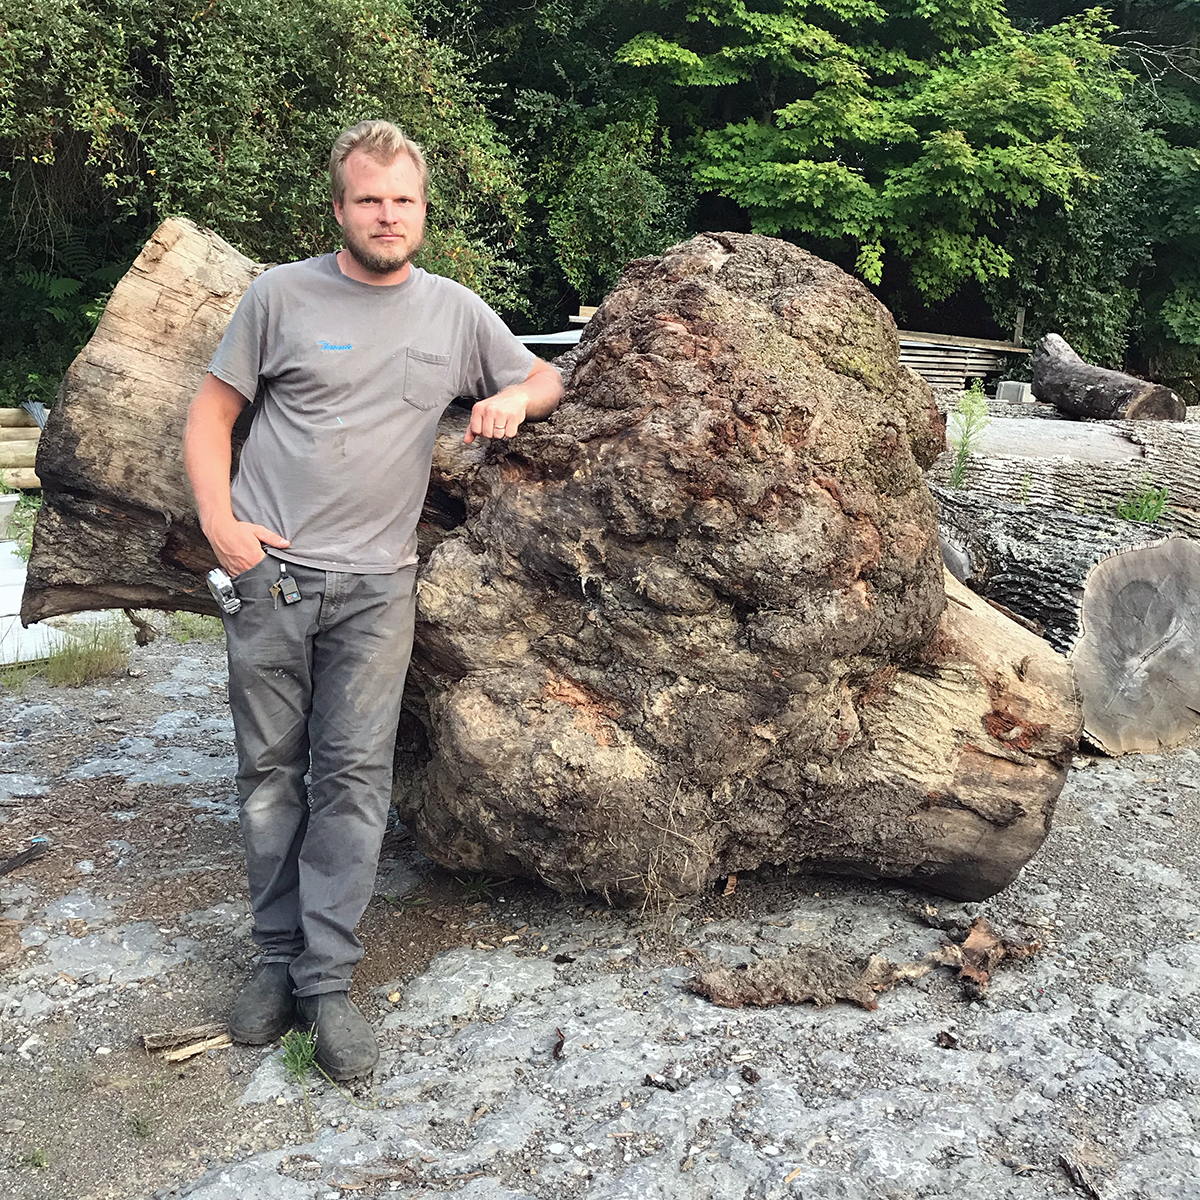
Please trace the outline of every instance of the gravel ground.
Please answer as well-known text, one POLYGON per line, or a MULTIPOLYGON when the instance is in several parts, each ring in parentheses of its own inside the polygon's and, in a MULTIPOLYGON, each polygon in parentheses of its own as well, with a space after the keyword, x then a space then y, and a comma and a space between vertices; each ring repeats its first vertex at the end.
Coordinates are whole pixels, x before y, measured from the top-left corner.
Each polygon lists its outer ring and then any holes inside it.
POLYGON ((221 645, 163 639, 134 653, 132 673, 102 686, 0 694, 0 859, 45 835, 53 849, 0 881, 0 1198, 44 1200, 190 1196, 195 1200, 320 1200, 349 1196, 654 1200, 882 1200, 1096 1196, 1109 1200, 1200 1198, 1200 802, 1200 754, 1195 747, 1119 761, 1078 759, 1045 848, 1007 892, 984 905, 953 906, 909 889, 806 876, 742 876, 735 893, 656 913, 611 911, 515 882, 454 878, 422 859, 401 827, 388 834, 377 890, 361 930, 367 953, 354 992, 385 1047, 375 1080, 344 1091, 315 1076, 302 1089, 284 1073, 277 1047, 216 1049, 174 1065, 141 1050, 140 1035, 221 1018, 253 955, 231 791, 232 747, 221 645), (882 994, 874 1012, 845 1004, 732 1010, 715 1006, 684 987, 704 961, 737 967, 802 949, 917 960, 979 913, 1006 935, 1044 947, 1027 961, 999 965, 986 1000, 971 1000, 948 968, 882 994))

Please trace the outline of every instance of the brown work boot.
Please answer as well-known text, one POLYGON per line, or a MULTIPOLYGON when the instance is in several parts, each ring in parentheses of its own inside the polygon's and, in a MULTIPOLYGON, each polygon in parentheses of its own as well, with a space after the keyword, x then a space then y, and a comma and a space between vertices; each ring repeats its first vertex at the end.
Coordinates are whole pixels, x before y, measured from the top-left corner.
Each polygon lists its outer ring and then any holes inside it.
POLYGON ((296 1004, 300 1023, 313 1029, 316 1039, 315 1063, 333 1079, 340 1081, 370 1075, 379 1060, 379 1049, 372 1029, 359 1010, 350 1000, 347 992, 338 991, 298 998, 296 1004))
POLYGON ((256 1045, 267 1044, 277 1039, 291 1026, 295 1012, 292 981, 287 963, 269 962, 259 965, 250 979, 235 999, 228 1021, 229 1034, 234 1042, 256 1045))

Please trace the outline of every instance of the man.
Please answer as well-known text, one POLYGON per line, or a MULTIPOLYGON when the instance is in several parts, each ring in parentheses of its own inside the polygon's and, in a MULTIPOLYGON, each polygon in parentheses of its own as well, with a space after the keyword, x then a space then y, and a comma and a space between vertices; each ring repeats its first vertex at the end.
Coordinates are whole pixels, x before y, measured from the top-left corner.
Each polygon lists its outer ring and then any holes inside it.
POLYGON ((348 997, 352 971, 363 955, 354 931, 370 897, 390 799, 393 744, 412 641, 416 570, 416 526, 427 487, 438 416, 455 395, 478 396, 464 440, 513 437, 523 420, 548 416, 563 391, 555 368, 533 357, 474 292, 410 265, 424 238, 427 173, 420 149, 386 121, 367 121, 343 133, 329 159, 333 206, 346 248, 335 254, 272 268, 253 282, 230 323, 189 412, 184 452, 203 530, 243 601, 240 611, 225 618, 238 757, 238 790, 259 964, 233 1005, 229 1025, 233 1039, 258 1045, 274 1040, 298 1017, 316 1030, 318 1063, 336 1080, 366 1075, 379 1059, 373 1031, 348 997), (248 402, 257 410, 231 487, 231 429, 248 402))

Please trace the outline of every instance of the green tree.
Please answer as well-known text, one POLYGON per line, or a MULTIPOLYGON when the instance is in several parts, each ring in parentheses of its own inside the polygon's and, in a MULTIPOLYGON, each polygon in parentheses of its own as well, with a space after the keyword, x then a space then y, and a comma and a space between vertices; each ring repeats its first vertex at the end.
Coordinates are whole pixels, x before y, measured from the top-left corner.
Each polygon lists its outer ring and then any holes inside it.
POLYGON ((401 124, 425 148, 431 169, 430 224, 423 262, 475 288, 501 309, 520 308, 522 287, 513 251, 525 196, 510 152, 488 118, 458 55, 423 32, 404 0, 221 0, 202 6, 175 0, 9 0, 0 16, 0 313, 8 354, 45 359, 74 350, 98 312, 105 293, 160 218, 183 214, 211 227, 247 253, 267 261, 290 260, 334 247, 338 234, 329 212, 325 165, 330 145, 342 128, 366 116, 384 116, 401 124))
POLYGON ((1036 32, 1021 32, 1008 20, 1001 0, 903 0, 885 6, 873 0, 660 0, 674 32, 643 32, 624 45, 619 56, 682 89, 692 107, 690 151, 696 181, 741 205, 757 231, 795 238, 844 260, 850 257, 863 278, 879 284, 887 255, 903 261, 918 292, 929 300, 949 296, 967 280, 988 281, 1009 272, 1013 260, 1002 239, 1011 214, 1052 195, 1065 201, 1088 173, 1074 140, 1103 105, 1120 98, 1107 20, 1097 10, 1036 32))

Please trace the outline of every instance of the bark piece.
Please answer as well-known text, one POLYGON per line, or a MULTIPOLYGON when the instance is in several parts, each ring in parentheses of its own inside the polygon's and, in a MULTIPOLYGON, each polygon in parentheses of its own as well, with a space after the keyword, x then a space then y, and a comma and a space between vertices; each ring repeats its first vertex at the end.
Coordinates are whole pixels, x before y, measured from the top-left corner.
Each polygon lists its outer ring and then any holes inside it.
MULTIPOLYGON (((969 458, 962 489, 969 493, 1009 503, 1066 510, 1086 515, 1116 517, 1119 503, 1151 487, 1168 488, 1167 508, 1153 527, 1161 534, 1177 532, 1200 538, 1200 422, 1056 422, 1034 419, 994 419, 983 431, 978 445, 969 458)), ((953 454, 944 454, 927 474, 930 482, 948 488, 953 454)))
POLYGON ((142 1035, 143 1046, 148 1051, 163 1050, 194 1042, 220 1037, 227 1033, 226 1026, 222 1023, 213 1022, 196 1026, 181 1028, 142 1035))
POLYGON ((1040 942, 1024 943, 999 936, 986 918, 979 917, 972 923, 961 944, 950 943, 918 960, 894 963, 880 956, 845 958, 820 947, 799 948, 780 958, 758 962, 741 971, 720 967, 704 971, 688 982, 689 989, 723 1007, 767 1007, 782 1003, 812 1002, 820 1008, 845 999, 871 1011, 878 1007, 877 995, 901 982, 917 980, 939 966, 956 967, 966 995, 973 1000, 986 996, 992 972, 1004 958, 1025 959, 1041 950, 1040 942))
POLYGON ((1153 752, 1181 743, 1200 722, 1200 545, 1189 539, 1173 537, 1158 544, 1114 555, 1097 564, 1087 578, 1082 609, 1083 634, 1071 655, 1083 699, 1084 727, 1088 737, 1108 753, 1153 752))
POLYGON ((1157 420, 1180 421, 1185 420, 1186 406, 1183 400, 1167 387, 1086 363, 1058 334, 1048 334, 1036 347, 1033 357, 1033 391, 1038 400, 1049 403, 1076 416, 1101 420, 1157 420))
POLYGON ((69 368, 39 443, 37 469, 43 490, 43 506, 37 521, 21 612, 25 623, 68 612, 109 607, 182 609, 216 613, 201 576, 215 561, 198 525, 180 451, 187 409, 234 308, 248 284, 262 269, 214 234, 183 220, 169 220, 159 227, 116 288, 94 335, 69 368))

